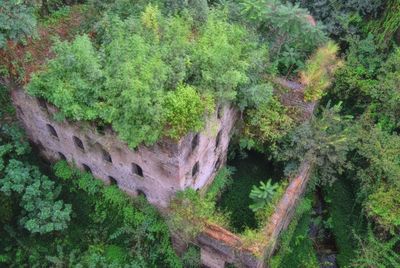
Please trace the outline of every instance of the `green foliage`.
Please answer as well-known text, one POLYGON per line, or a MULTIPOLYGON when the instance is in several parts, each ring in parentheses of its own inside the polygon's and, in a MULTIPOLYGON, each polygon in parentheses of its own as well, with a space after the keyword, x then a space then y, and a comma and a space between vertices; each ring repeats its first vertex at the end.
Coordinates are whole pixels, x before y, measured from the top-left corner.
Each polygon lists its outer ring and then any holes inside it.
POLYGON ((299 67, 302 67, 303 63, 309 54, 317 47, 326 41, 326 37, 320 26, 310 21, 310 17, 308 11, 290 3, 283 4, 279 1, 275 0, 271 1, 263 0, 251 0, 249 1, 240 1, 242 12, 253 24, 258 30, 263 38, 267 40, 270 45, 271 56, 273 60, 277 62, 279 68, 283 74, 287 74, 299 67))
POLYGON ((46 98, 55 105, 62 108, 61 110, 64 115, 79 120, 92 120, 97 118, 98 110, 100 109, 99 105, 95 100, 101 96, 99 83, 102 78, 99 59, 88 36, 85 35, 77 37, 72 43, 64 42, 57 42, 53 48, 58 57, 49 61, 46 71, 34 75, 27 90, 32 94, 46 98))
POLYGON ((332 224, 331 229, 334 236, 336 245, 338 249, 337 261, 340 267, 348 267, 357 256, 356 251, 358 247, 358 242, 355 235, 361 236, 365 236, 365 222, 361 210, 361 206, 357 200, 356 193, 353 192, 356 188, 350 179, 344 177, 335 182, 331 187, 325 187, 324 192, 324 196, 330 215, 332 224))
POLYGON ((232 174, 234 174, 236 168, 232 167, 226 167, 224 166, 219 170, 212 183, 208 188, 206 193, 207 197, 213 200, 218 200, 221 195, 233 182, 232 178, 232 174))
POLYGON ((319 267, 318 261, 315 250, 313 246, 313 241, 308 236, 309 228, 311 221, 312 199, 309 197, 305 197, 300 203, 297 208, 293 218, 287 229, 281 235, 279 243, 280 245, 279 250, 276 255, 273 256, 270 262, 270 266, 274 268, 281 267, 319 267))
MULTIPOLYGON (((256 229, 264 224, 265 220, 258 216, 248 207, 252 204, 252 200, 249 195, 253 186, 257 185, 267 177, 272 178, 273 182, 276 183, 282 178, 282 171, 280 166, 268 160, 268 158, 264 155, 255 151, 245 151, 247 157, 236 156, 236 158, 229 162, 228 165, 232 166, 236 169, 232 176, 232 182, 222 194, 217 204, 220 209, 227 212, 229 216, 230 225, 236 233, 240 233, 248 229, 256 229)), ((259 211, 262 215, 264 211, 267 219, 268 217, 268 212, 265 212, 269 208, 270 203, 273 208, 275 205, 275 198, 280 190, 282 183, 279 183, 279 188, 272 201, 267 205, 265 209, 259 211)))
POLYGON ((45 176, 41 174, 37 167, 33 167, 13 159, 9 162, 4 172, 4 176, 0 182, 0 190, 8 196, 12 193, 18 193, 21 197, 20 205, 27 214, 20 219, 20 223, 28 230, 32 233, 38 233, 43 234, 66 229, 70 220, 71 209, 71 205, 67 204, 60 200, 56 201, 60 189, 56 188, 54 183, 45 176))
POLYGON ((331 93, 327 95, 331 98, 337 96, 343 103, 344 111, 348 111, 357 114, 363 112, 366 108, 367 103, 371 100, 370 93, 377 84, 376 75, 382 64, 382 59, 384 56, 378 49, 374 41, 372 35, 368 35, 368 37, 362 40, 356 39, 351 39, 348 51, 344 65, 339 68, 338 69, 335 74, 334 86, 332 88, 331 93))
POLYGON ((196 268, 201 267, 201 261, 200 250, 198 247, 190 245, 183 255, 182 258, 183 267, 188 268, 196 268))
POLYGON ((263 208, 267 203, 271 201, 271 200, 275 194, 278 187, 278 185, 271 182, 270 178, 265 184, 262 180, 260 183, 260 186, 253 185, 253 187, 250 193, 250 198, 254 201, 252 202, 254 203, 249 206, 252 211, 255 212, 263 208))
MULTIPOLYGON (((115 186, 106 187, 98 180, 94 179, 91 175, 69 167, 65 161, 61 161, 54 166, 55 174, 68 185, 70 194, 81 196, 75 201, 80 202, 85 201, 87 206, 93 208, 89 213, 85 210, 81 212, 89 215, 88 220, 93 226, 86 230, 81 230, 99 236, 109 246, 90 244, 97 247, 90 247, 84 254, 79 257, 79 263, 85 265, 92 262, 108 266, 117 261, 117 265, 127 264, 134 265, 147 266, 164 265, 168 267, 180 267, 180 263, 173 250, 170 241, 167 225, 161 221, 160 217, 154 208, 141 199, 133 200, 115 186), (124 251, 120 247, 124 248, 128 247, 131 248, 130 253, 124 251), (106 259, 104 259, 104 251, 106 254, 106 259)), ((97 237, 93 242, 98 241, 97 237)))
POLYGON ((204 96, 203 98, 197 93, 195 89, 189 86, 179 86, 176 90, 168 93, 165 99, 166 116, 165 114, 167 125, 166 135, 174 139, 178 139, 188 132, 198 132, 204 127, 205 117, 213 112, 214 105, 212 96, 204 96))
POLYGON ((400 226, 400 204, 399 197, 400 191, 398 187, 391 187, 387 186, 382 186, 377 189, 367 198, 366 205, 367 212, 368 216, 374 219, 382 227, 393 232, 400 226))
POLYGON ((342 39, 346 36, 352 34, 360 34, 365 23, 369 19, 378 17, 382 8, 383 8, 386 2, 385 0, 323 0, 305 0, 297 1, 294 2, 299 2, 301 6, 310 10, 315 19, 322 22, 325 26, 328 33, 333 37, 337 39, 342 39))
POLYGON ((272 97, 268 102, 247 110, 245 116, 245 120, 244 135, 241 140, 241 146, 250 149, 254 148, 262 152, 264 146, 268 146, 271 148, 275 148, 277 142, 279 142, 290 131, 293 126, 293 120, 288 115, 288 111, 279 101, 276 97, 272 97))
POLYGON ((345 169, 348 165, 347 158, 347 153, 351 150, 354 140, 354 136, 349 135, 351 123, 351 116, 340 116, 341 103, 331 107, 328 103, 327 107, 323 108, 319 117, 314 116, 308 121, 304 123, 292 132, 289 137, 287 142, 283 145, 281 153, 278 157, 287 161, 286 172, 289 175, 295 173, 300 162, 307 161, 314 166, 314 175, 318 180, 318 184, 331 184, 336 180, 338 175, 342 174, 345 169))
POLYGON ((399 242, 399 237, 397 236, 393 237, 392 239, 386 240, 381 239, 375 236, 370 228, 368 234, 362 238, 358 238, 360 242, 361 246, 358 252, 358 257, 351 262, 354 267, 377 267, 381 268, 388 267, 399 267, 400 263, 400 257, 396 251, 396 246, 399 242))
POLYGON ((356 149, 357 147, 357 152, 352 159, 352 161, 357 168, 355 169, 356 173, 355 179, 360 183, 359 195, 362 200, 364 200, 381 186, 386 184, 395 189, 400 189, 399 181, 398 180, 400 173, 400 162, 399 155, 400 137, 395 134, 390 134, 380 129, 380 128, 371 126, 368 122, 362 122, 353 134, 357 138, 356 149))
POLYGON ((259 46, 253 35, 243 27, 229 22, 223 12, 215 10, 208 15, 208 19, 193 32, 193 19, 186 12, 179 16, 164 16, 156 5, 147 5, 137 17, 123 16, 118 12, 105 12, 97 24, 97 32, 94 44, 86 35, 78 36, 71 42, 56 42, 54 49, 56 57, 48 62, 47 68, 33 76, 28 88, 30 94, 43 97, 60 108, 60 113, 70 119, 95 121, 100 124, 110 124, 122 140, 127 142, 130 147, 136 147, 139 143, 153 144, 163 136, 167 136, 178 139, 191 131, 199 131, 204 125, 204 117, 214 109, 213 98, 217 102, 234 101, 239 91, 262 84, 260 75, 269 63, 265 46, 259 46))
POLYGON ((368 32, 372 32, 374 34, 375 38, 380 45, 383 46, 387 45, 391 40, 400 26, 400 18, 398 15, 400 11, 400 3, 396 0, 389 0, 386 4, 384 14, 375 20, 371 21, 367 24, 366 29, 368 32))
POLYGON ((327 44, 319 48, 314 54, 306 63, 304 71, 300 72, 301 80, 302 84, 305 85, 305 89, 304 96, 306 101, 316 101, 322 98, 323 95, 326 94, 325 91, 331 84, 332 79, 336 69, 341 64, 336 55, 338 51, 338 46, 332 42, 328 42, 327 44))
POLYGON ((34 35, 36 30, 36 21, 35 14, 34 3, 30 1, 12 0, 1 0, 0 3, 1 8, 0 17, 0 48, 4 48, 8 40, 10 40, 18 42, 26 40, 26 37, 34 35))
POLYGON ((178 192, 170 204, 170 212, 168 216, 169 228, 178 235, 187 241, 189 241, 195 237, 202 231, 203 231, 207 224, 216 224, 220 226, 227 227, 228 225, 228 221, 226 215, 217 210, 215 202, 216 201, 207 196, 202 197, 193 189, 190 188, 183 191, 178 192))

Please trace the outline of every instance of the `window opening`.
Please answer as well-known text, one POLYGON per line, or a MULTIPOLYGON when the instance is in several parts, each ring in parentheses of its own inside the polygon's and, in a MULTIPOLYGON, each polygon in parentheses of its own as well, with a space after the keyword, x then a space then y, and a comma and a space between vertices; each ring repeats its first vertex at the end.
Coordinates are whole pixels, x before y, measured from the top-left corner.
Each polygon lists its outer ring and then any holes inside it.
POLYGON ((88 165, 84 164, 82 164, 82 166, 85 172, 92 174, 92 170, 91 169, 88 165))
POLYGON ((138 165, 134 163, 132 163, 132 172, 137 175, 141 177, 143 177, 143 172, 142 168, 138 165))
POLYGON ((110 185, 117 185, 118 187, 118 182, 117 181, 114 177, 110 176, 109 175, 108 179, 109 177, 110 185))
POLYGON ((73 140, 76 147, 84 151, 84 146, 82 140, 75 136, 73 136, 73 140))
POLYGON ((194 151, 198 145, 199 143, 199 134, 197 133, 194 137, 192 141, 192 145, 191 148, 192 146, 192 151, 194 151))
POLYGON ((63 153, 59 152, 58 153, 59 157, 61 160, 65 160, 66 161, 67 160, 65 155, 63 153))
POLYGON ((222 133, 222 130, 220 130, 217 135, 216 138, 216 143, 215 147, 218 148, 219 147, 222 133))
POLYGON ((196 162, 192 169, 192 177, 194 177, 198 174, 199 168, 199 162, 196 162))
POLYGON ((54 137, 58 139, 58 135, 55 129, 52 125, 48 124, 46 124, 48 130, 50 134, 54 137))
POLYGON ((106 150, 102 149, 102 154, 103 160, 107 162, 112 163, 112 158, 111 156, 106 150))

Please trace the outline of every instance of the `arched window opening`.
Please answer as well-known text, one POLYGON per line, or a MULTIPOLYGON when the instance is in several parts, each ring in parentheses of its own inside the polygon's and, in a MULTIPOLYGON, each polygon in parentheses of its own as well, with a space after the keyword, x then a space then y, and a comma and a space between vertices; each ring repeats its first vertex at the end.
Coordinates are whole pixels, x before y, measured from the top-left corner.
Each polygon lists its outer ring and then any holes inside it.
POLYGON ((46 101, 42 98, 38 98, 37 101, 39 106, 42 110, 46 110, 47 112, 47 105, 46 101))
POLYGON ((141 177, 143 177, 143 172, 142 168, 138 165, 134 163, 132 163, 132 173, 137 175, 141 177))
POLYGON ((65 155, 63 153, 59 152, 58 153, 59 157, 61 160, 65 160, 66 161, 67 160, 65 155))
POLYGON ((217 118, 220 119, 222 118, 223 114, 223 109, 222 105, 220 105, 217 110, 217 118))
POLYGON ((138 188, 137 193, 139 197, 143 197, 147 199, 147 198, 146 194, 141 190, 139 189, 138 188))
POLYGON ((84 151, 84 146, 82 140, 75 136, 73 136, 73 139, 75 146, 83 151, 84 151))
POLYGON ((112 163, 112 158, 111 156, 106 150, 102 149, 102 156, 103 160, 107 162, 112 163))
POLYGON ((110 185, 117 185, 118 187, 118 182, 114 177, 110 176, 109 175, 108 179, 109 177, 110 185))
POLYGON ((220 130, 217 135, 216 138, 216 143, 215 147, 218 148, 219 147, 222 134, 222 130, 220 130))
POLYGON ((91 169, 88 165, 84 164, 82 164, 82 166, 85 172, 92 174, 92 170, 91 169))
POLYGON ((197 133, 194 137, 192 141, 192 145, 191 147, 193 152, 195 150, 199 143, 199 134, 197 133))
POLYGON ((215 165, 215 170, 218 170, 220 168, 221 164, 222 160, 221 162, 221 157, 219 157, 216 162, 215 165))
POLYGON ((199 168, 199 162, 196 162, 192 169, 192 177, 194 177, 198 174, 199 168))
POLYGON ((58 139, 58 135, 55 129, 52 125, 48 124, 46 124, 47 128, 49 132, 53 137, 58 139))

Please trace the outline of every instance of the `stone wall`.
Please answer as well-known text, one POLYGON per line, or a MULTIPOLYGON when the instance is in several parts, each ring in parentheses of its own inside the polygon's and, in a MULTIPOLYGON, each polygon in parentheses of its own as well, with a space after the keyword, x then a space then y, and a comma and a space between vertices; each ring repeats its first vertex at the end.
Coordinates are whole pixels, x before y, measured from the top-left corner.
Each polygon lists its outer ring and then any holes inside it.
POLYGON ((120 141, 110 127, 100 132, 93 124, 81 122, 77 123, 71 122, 65 120, 60 122, 53 120, 53 115, 57 113, 57 108, 46 102, 27 95, 23 89, 15 88, 12 92, 12 99, 17 111, 17 115, 26 131, 29 138, 37 145, 44 157, 52 161, 60 159, 65 159, 79 168, 90 172, 96 177, 108 184, 115 183, 123 190, 131 195, 144 194, 149 202, 159 207, 166 207, 171 197, 175 192, 189 187, 199 189, 210 183, 215 177, 217 170, 225 163, 231 130, 237 117, 236 109, 227 106, 221 107, 208 121, 203 132, 189 134, 177 142, 165 139, 150 147, 140 146, 134 150, 129 149, 125 143, 120 141))

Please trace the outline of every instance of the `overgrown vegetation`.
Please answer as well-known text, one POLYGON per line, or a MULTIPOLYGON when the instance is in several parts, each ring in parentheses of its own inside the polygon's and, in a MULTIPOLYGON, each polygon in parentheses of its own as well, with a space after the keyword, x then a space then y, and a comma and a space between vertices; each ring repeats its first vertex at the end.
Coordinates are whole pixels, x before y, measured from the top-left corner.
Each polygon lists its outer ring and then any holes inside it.
MULTIPOLYGON (((140 144, 151 145, 163 138, 178 140, 190 132, 199 132, 221 104, 235 105, 240 113, 234 145, 238 147, 242 156, 250 150, 257 150, 257 156, 231 161, 237 170, 222 169, 207 192, 190 190, 181 191, 172 202, 168 222, 173 231, 189 239, 200 233, 208 223, 220 224, 240 233, 246 244, 256 247, 263 243, 260 228, 274 210, 287 185, 285 181, 276 184, 281 175, 268 161, 284 166, 287 179, 297 172, 301 163, 309 163, 313 168, 309 190, 322 186, 330 215, 329 228, 335 237, 338 250, 337 261, 340 267, 400 267, 399 250, 400 136, 400 5, 398 0, 293 0, 163 1, 90 0, 0 1, 0 84, 24 86, 31 95, 43 98, 59 108, 57 120, 89 121, 100 126, 109 125, 133 149, 140 144), (277 78, 291 79, 302 84, 289 92, 275 86, 277 78), (273 184, 254 191, 250 198, 251 189, 270 179, 273 184), (309 119, 297 115, 303 110, 311 109, 309 119), (298 104, 295 109, 285 97, 298 104), (317 101, 320 106, 311 111, 317 101)), ((88 175, 69 168, 63 161, 57 164, 54 171, 37 159, 16 121, 8 90, 0 86, 0 236, 0 263, 5 266, 93 266, 178 267, 183 266, 172 250, 167 226, 155 211, 142 200, 130 199, 113 187, 105 187, 88 175)), ((307 197, 299 206, 296 216, 280 241, 280 249, 270 263, 274 267, 313 267, 318 265, 312 241, 308 238, 308 228, 311 223, 311 201, 307 197)), ((198 251, 191 247, 182 260, 185 267, 198 265, 198 251)))
POLYGON ((154 208, 142 200, 134 200, 127 196, 114 186, 106 187, 98 180, 87 174, 70 167, 64 162, 57 163, 49 174, 45 175, 49 171, 44 163, 40 162, 28 143, 22 130, 13 120, 7 90, 1 86, 0 151, 0 190, 1 210, 0 233, 2 238, 0 244, 0 262, 2 266, 99 266, 104 267, 128 265, 138 267, 154 267, 160 265, 168 267, 181 267, 180 261, 172 248, 168 228, 154 208))

